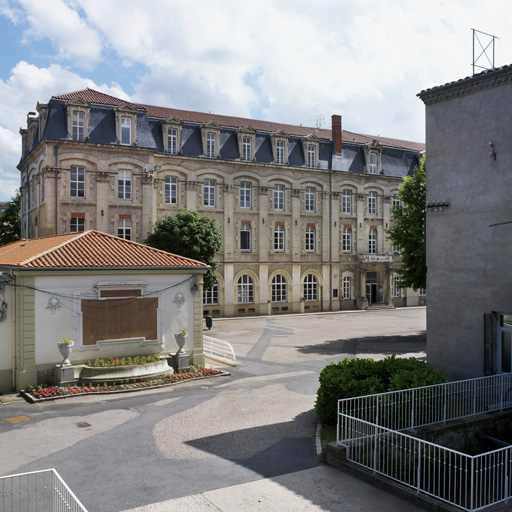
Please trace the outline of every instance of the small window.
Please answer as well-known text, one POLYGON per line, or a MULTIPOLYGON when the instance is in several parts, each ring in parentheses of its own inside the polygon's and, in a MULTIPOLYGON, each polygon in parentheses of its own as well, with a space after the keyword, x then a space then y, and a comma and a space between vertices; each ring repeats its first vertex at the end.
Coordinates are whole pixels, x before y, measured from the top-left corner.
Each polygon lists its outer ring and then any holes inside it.
POLYGON ((309 187, 306 187, 305 200, 305 210, 309 212, 314 212, 315 210, 315 188, 311 186, 307 186, 309 187))
POLYGON ((376 215, 377 213, 377 192, 373 191, 369 193, 368 200, 368 214, 376 215))
POLYGON ((375 153, 370 153, 370 157, 369 172, 371 174, 377 174, 377 154, 375 153))
POLYGON ((316 231, 314 227, 307 227, 306 230, 305 247, 306 251, 311 252, 315 251, 316 249, 316 231))
POLYGON ((243 208, 251 208, 251 183, 249 182, 241 182, 240 187, 240 207, 243 208))
POLYGON ((208 132, 206 136, 206 155, 208 158, 212 158, 216 157, 216 134, 211 132, 208 132))
POLYGON ((118 199, 132 199, 132 175, 131 171, 118 171, 118 199))
POLYGON ((210 289, 206 290, 203 291, 203 304, 206 305, 214 305, 218 304, 218 292, 219 288, 217 283, 215 283, 210 289))
POLYGON ((177 129, 173 128, 168 128, 167 133, 167 152, 170 154, 177 154, 177 148, 178 134, 177 129))
POLYGON ((287 283, 285 277, 279 274, 272 279, 272 289, 271 294, 272 298, 272 302, 287 302, 287 283))
POLYGON ((351 278, 347 276, 343 278, 343 298, 346 299, 350 299, 351 297, 351 278))
POLYGON ((274 250, 277 251, 284 251, 285 245, 285 230, 284 226, 280 225, 276 225, 274 229, 274 250))
POLYGON ((254 303, 254 286, 253 281, 250 276, 244 275, 239 278, 237 286, 238 292, 238 303, 254 303))
POLYGON ((127 240, 131 240, 132 238, 132 224, 130 219, 119 219, 118 224, 118 237, 123 238, 127 240))
POLYGON ((342 248, 343 252, 351 252, 352 250, 352 229, 350 228, 344 228, 343 231, 342 244, 342 248))
POLYGON ((394 297, 398 298, 401 296, 400 277, 394 277, 394 297))
POLYGON ((243 137, 242 144, 242 160, 247 161, 251 161, 252 159, 252 141, 250 137, 243 137))
POLYGON ((240 249, 243 251, 250 251, 251 249, 251 226, 248 224, 243 224, 240 231, 240 249))
POLYGON ((204 206, 214 207, 215 205, 215 192, 216 184, 214 180, 205 180, 204 183, 204 206))
POLYGON ((284 156, 285 148, 285 143, 282 141, 277 141, 276 144, 276 163, 282 165, 284 164, 285 160, 284 156))
POLYGON ((84 141, 84 127, 85 113, 77 111, 73 111, 72 118, 72 139, 78 141, 84 141))
POLYGON ((82 167, 70 166, 70 197, 85 197, 85 169, 82 167))
POLYGON ((131 127, 132 129, 131 123, 132 123, 131 119, 126 117, 122 117, 121 120, 121 144, 126 145, 131 145, 131 127))
POLYGON ((312 168, 316 167, 316 149, 315 145, 309 144, 308 143, 307 150, 307 163, 308 167, 312 168))
POLYGON ((425 288, 420 288, 419 295, 423 297, 427 295, 427 292, 425 288))
POLYGON ((274 210, 284 210, 284 186, 282 185, 275 185, 274 188, 274 210))
POLYGON ((351 202, 352 194, 351 190, 345 189, 344 191, 343 189, 342 202, 342 212, 345 214, 351 214, 351 202))
POLYGON ((165 181, 165 203, 175 205, 177 204, 177 178, 175 177, 166 176, 165 181))
POLYGON ((83 232, 85 229, 85 219, 83 216, 79 217, 72 216, 70 222, 70 232, 75 233, 79 232, 83 232))
POLYGON ((395 253, 399 254, 400 252, 400 247, 397 245, 393 245, 392 248, 393 253, 395 253))
POLYGON ((393 196, 393 200, 392 204, 393 208, 399 208, 401 206, 401 202, 398 196, 396 194, 394 195, 393 196))
POLYGON ((369 232, 369 254, 377 254, 377 229, 372 228, 369 232))
POLYGON ((312 274, 307 274, 304 280, 304 301, 318 301, 318 283, 316 277, 312 274))

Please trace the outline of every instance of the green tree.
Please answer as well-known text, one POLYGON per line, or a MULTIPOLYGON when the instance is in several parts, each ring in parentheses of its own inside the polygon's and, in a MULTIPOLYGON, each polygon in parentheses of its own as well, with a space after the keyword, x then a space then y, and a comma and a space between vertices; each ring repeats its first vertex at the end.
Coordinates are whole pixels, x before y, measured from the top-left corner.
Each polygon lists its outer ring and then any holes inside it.
POLYGON ((0 215, 0 246, 19 240, 21 235, 21 220, 20 216, 21 202, 21 198, 19 190, 18 190, 10 201, 6 201, 7 207, 0 215))
POLYGON ((200 215, 197 211, 184 209, 178 214, 163 217, 155 223, 153 233, 148 233, 145 243, 149 246, 208 264, 210 268, 204 277, 204 289, 210 289, 217 281, 216 272, 219 263, 215 256, 221 251, 223 236, 214 219, 200 215))
POLYGON ((393 207, 393 223, 387 234, 393 245, 399 246, 402 264, 397 271, 400 277, 401 287, 410 287, 416 290, 420 288, 426 288, 426 277, 427 271, 425 257, 424 232, 424 214, 426 207, 426 159, 423 155, 419 166, 415 168, 413 175, 405 178, 399 189, 398 196, 401 205, 393 207))

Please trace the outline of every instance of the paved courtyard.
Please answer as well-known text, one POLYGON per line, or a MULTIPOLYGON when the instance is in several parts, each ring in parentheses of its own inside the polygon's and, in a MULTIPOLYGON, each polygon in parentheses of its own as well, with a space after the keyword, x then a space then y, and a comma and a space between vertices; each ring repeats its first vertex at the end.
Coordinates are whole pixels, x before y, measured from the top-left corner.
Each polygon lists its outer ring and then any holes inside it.
POLYGON ((137 508, 156 511, 189 509, 202 510, 300 510, 348 510, 352 511, 389 510, 417 510, 413 505, 331 468, 319 465, 315 457, 314 438, 316 419, 314 407, 319 372, 327 363, 347 357, 382 357, 394 353, 400 356, 425 357, 425 308, 315 315, 225 319, 214 319, 213 329, 204 333, 228 341, 234 345, 240 364, 230 370, 232 375, 155 390, 117 395, 80 397, 41 404, 12 403, 0 405, 0 475, 54 467, 90 511, 117 512, 137 508), (21 415, 29 416, 26 421, 11 423, 4 420, 21 415))

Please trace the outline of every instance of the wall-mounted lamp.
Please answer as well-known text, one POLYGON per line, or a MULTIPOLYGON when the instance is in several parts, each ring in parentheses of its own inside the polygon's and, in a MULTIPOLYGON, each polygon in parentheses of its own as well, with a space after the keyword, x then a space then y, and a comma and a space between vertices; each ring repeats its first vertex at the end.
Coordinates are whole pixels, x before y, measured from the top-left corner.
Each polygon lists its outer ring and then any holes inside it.
POLYGON ((494 145, 492 142, 489 142, 489 146, 491 147, 491 151, 489 152, 489 156, 495 160, 496 162, 496 153, 494 145))

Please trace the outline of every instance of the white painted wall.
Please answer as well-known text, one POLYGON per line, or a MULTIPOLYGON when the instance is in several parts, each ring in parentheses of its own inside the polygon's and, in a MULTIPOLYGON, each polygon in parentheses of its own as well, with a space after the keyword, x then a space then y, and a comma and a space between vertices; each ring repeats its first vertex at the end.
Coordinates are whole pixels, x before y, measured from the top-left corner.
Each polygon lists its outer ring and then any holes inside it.
POLYGON ((12 288, 6 284, 3 293, 0 293, 0 300, 4 300, 7 304, 7 316, 5 320, 0 322, 0 391, 9 389, 12 385, 11 371, 12 367, 12 359, 13 353, 12 349, 13 337, 13 328, 14 324, 13 319, 14 309, 12 288))

